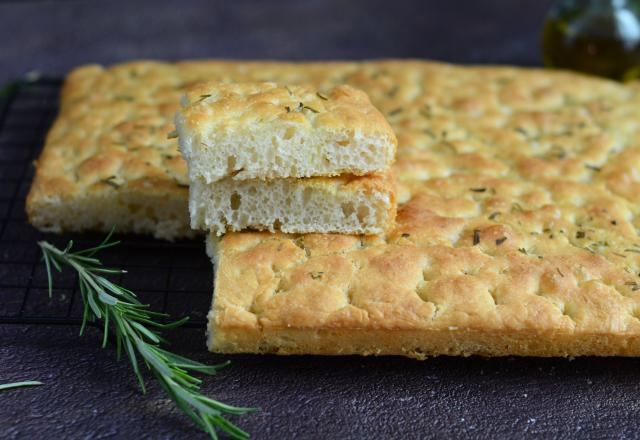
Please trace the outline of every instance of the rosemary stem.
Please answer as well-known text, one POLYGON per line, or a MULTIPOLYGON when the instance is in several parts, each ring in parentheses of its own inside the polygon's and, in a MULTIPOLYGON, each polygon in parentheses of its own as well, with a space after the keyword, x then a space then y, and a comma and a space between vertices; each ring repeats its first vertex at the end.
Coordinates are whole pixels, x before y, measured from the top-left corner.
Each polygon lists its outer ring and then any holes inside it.
POLYGON ((18 388, 27 387, 37 386, 42 385, 42 382, 36 381, 19 381, 21 382, 16 382, 10 383, 0 384, 0 391, 18 388))

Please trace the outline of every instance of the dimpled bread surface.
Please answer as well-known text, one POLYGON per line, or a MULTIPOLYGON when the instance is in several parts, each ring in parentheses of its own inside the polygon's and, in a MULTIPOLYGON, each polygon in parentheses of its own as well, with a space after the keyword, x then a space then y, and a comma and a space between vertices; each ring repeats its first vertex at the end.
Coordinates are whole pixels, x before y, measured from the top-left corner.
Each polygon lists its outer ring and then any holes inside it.
POLYGON ((379 237, 310 234, 298 236, 254 232, 232 233, 209 241, 209 249, 217 262, 215 297, 209 325, 209 349, 226 352, 401 354, 416 357, 441 354, 527 355, 640 355, 640 216, 640 87, 567 73, 506 67, 461 67, 421 61, 380 61, 359 63, 288 64, 284 63, 200 62, 171 64, 139 62, 109 68, 85 67, 73 73, 64 88, 61 112, 48 137, 27 206, 32 223, 50 229, 110 228, 110 224, 91 211, 97 200, 110 200, 124 227, 167 237, 178 237, 188 231, 186 168, 177 153, 177 142, 166 139, 181 93, 188 84, 202 79, 313 84, 319 91, 344 82, 366 92, 391 125, 399 139, 394 173, 398 182, 398 215, 396 228, 379 237), (167 204, 168 195, 184 206, 172 216, 165 208, 147 211, 156 199, 167 204), (81 224, 66 207, 74 203, 87 209, 81 224), (138 204, 125 204, 124 190, 138 198, 138 204), (44 212, 53 206, 62 206, 55 215, 44 212))

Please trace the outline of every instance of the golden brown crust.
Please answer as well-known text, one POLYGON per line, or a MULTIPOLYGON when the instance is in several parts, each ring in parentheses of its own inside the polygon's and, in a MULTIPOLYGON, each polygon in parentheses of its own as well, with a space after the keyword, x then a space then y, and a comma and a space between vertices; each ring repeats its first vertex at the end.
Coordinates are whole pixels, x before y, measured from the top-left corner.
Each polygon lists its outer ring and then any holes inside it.
POLYGON ((210 339, 209 343, 214 345, 212 351, 228 353, 264 353, 284 355, 304 354, 325 355, 400 355, 422 360, 430 356, 440 355, 461 356, 477 355, 486 356, 531 356, 548 357, 597 356, 637 356, 640 351, 640 339, 637 334, 589 334, 525 331, 491 332, 454 329, 441 330, 428 330, 350 329, 267 329, 225 328, 219 329, 215 339, 210 339))
POLYGON ((206 82, 190 87, 185 94, 187 106, 182 112, 189 127, 199 127, 212 124, 218 130, 231 131, 240 126, 247 126, 276 120, 332 130, 348 130, 391 138, 395 140, 395 136, 387 121, 371 103, 367 95, 363 92, 347 85, 339 85, 323 93, 310 87, 293 85, 281 85, 271 82, 228 83, 206 82))

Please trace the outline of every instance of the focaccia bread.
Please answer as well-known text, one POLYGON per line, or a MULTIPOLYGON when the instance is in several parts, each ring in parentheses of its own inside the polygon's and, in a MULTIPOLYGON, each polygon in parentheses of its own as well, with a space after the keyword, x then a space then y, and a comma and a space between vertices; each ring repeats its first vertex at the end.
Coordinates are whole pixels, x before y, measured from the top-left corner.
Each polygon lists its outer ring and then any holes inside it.
POLYGON ((210 183, 197 179, 191 182, 189 206, 192 228, 210 230, 219 235, 227 231, 237 231, 249 229, 303 233, 312 232, 329 232, 355 234, 381 234, 393 225, 396 212, 395 183, 391 172, 367 176, 354 176, 348 175, 329 177, 236 180, 229 178, 210 183))
POLYGON ((396 227, 379 237, 364 238, 338 235, 288 235, 252 232, 227 234, 220 239, 209 345, 213 351, 232 352, 402 354, 417 357, 440 354, 529 355, 640 355, 640 114, 640 88, 569 73, 501 67, 461 67, 418 61, 380 61, 359 63, 288 64, 231 62, 205 62, 178 64, 132 63, 108 68, 90 67, 74 72, 64 89, 61 112, 50 134, 38 167, 29 202, 31 221, 44 228, 108 228, 97 209, 98 194, 116 194, 125 187, 139 198, 138 204, 116 204, 110 208, 135 222, 128 227, 169 237, 188 232, 187 190, 178 185, 187 175, 182 160, 162 156, 178 154, 176 140, 166 140, 179 98, 189 83, 202 79, 312 84, 321 91, 343 83, 364 90, 396 131, 398 142, 395 170, 399 208, 396 227), (182 190, 183 215, 170 230, 158 228, 166 201, 163 191, 182 190), (81 202, 87 221, 80 225, 76 214, 63 208, 81 202), (117 188, 101 181, 113 175, 120 177, 117 188), (56 203, 60 208, 55 216, 41 217, 56 203))
POLYGON ((387 170, 393 161, 397 142, 392 129, 364 92, 342 85, 323 92, 307 87, 266 82, 256 83, 225 83, 209 82, 189 88, 183 100, 184 108, 175 116, 180 149, 188 164, 190 181, 201 179, 209 183, 228 177, 236 180, 323 176, 334 176, 344 174, 363 175, 387 170))

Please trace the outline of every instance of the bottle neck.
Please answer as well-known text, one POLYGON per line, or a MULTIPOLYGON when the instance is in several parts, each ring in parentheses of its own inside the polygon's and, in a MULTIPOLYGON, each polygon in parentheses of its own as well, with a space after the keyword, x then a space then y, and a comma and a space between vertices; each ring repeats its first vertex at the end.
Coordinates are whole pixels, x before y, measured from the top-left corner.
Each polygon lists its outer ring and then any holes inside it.
POLYGON ((640 3, 638 0, 557 0, 554 7, 569 8, 573 9, 578 8, 607 9, 621 9, 626 8, 635 3, 640 3))

